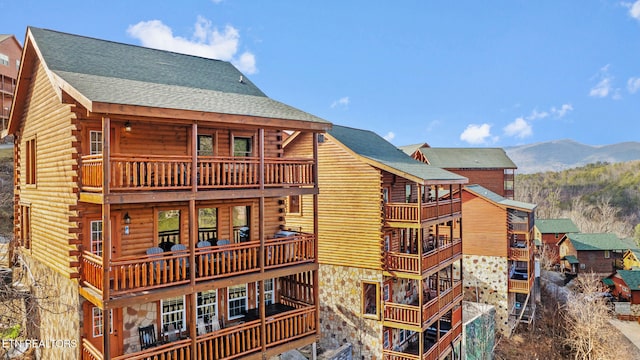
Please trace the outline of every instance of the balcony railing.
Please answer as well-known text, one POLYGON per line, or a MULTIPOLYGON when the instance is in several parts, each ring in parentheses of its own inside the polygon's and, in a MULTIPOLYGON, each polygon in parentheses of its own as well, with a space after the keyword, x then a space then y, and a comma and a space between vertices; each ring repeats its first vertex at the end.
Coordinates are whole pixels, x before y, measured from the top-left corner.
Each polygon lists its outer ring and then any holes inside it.
POLYGON ((453 329, 442 335, 442 337, 432 346, 428 349, 425 349, 422 355, 405 352, 396 351, 387 349, 383 350, 383 360, 435 360, 439 359, 441 355, 445 353, 451 349, 451 343, 461 335, 462 331, 462 325, 460 321, 456 324, 454 324, 453 329))
MULTIPOLYGON (((216 279, 253 272, 260 271, 260 241, 251 241, 218 246, 212 246, 195 249, 195 266, 190 265, 190 256, 188 251, 171 251, 156 255, 144 255, 132 257, 124 257, 113 259, 110 266, 110 275, 111 293, 115 296, 130 292, 154 289, 189 283, 191 268, 196 270, 196 281, 216 279)), ((269 269, 312 262, 316 259, 315 248, 315 236, 311 234, 297 234, 289 237, 265 240, 264 267, 269 269)), ((88 285, 99 291, 103 290, 103 258, 84 251, 81 257, 81 279, 84 285, 88 285)))
POLYGON ((533 285, 534 277, 530 276, 529 275, 528 279, 521 280, 515 279, 509 279, 508 287, 509 291, 513 292, 522 293, 529 293, 533 287, 533 285))
POLYGON ((388 271, 398 271, 411 274, 419 274, 432 268, 443 262, 449 261, 462 253, 462 244, 460 239, 454 239, 453 242, 449 242, 440 247, 425 253, 423 253, 421 260, 417 254, 409 254, 397 252, 386 252, 386 265, 388 271))
POLYGON ((423 203, 420 209, 417 203, 385 203, 384 210, 385 220, 392 222, 405 222, 414 223, 420 221, 432 220, 447 216, 461 211, 461 203, 460 199, 455 199, 443 201, 423 203))
POLYGON ((510 260, 521 261, 529 261, 530 259, 530 252, 528 247, 523 248, 519 247, 510 247, 509 250, 509 258, 510 260))
MULTIPOLYGON (((196 345, 195 354, 197 359, 234 359, 262 350, 261 320, 258 319, 200 335, 196 338, 196 345)), ((275 347, 289 341, 317 334, 316 307, 311 304, 304 307, 270 316, 265 322, 266 328, 265 338, 267 348, 275 347)), ((193 351, 190 339, 184 339, 148 349, 128 354, 120 355, 113 358, 115 360, 168 359, 189 360, 193 351)), ((103 360, 103 354, 84 338, 82 344, 82 360, 103 360)))
MULTIPOLYGON (((110 159, 110 169, 111 177, 109 183, 112 191, 137 191, 190 189, 192 185, 192 158, 188 156, 162 156, 158 155, 132 156, 113 154, 110 159)), ((260 159, 255 157, 198 157, 196 171, 196 186, 200 189, 240 188, 256 188, 260 186, 260 159)), ((289 185, 296 186, 313 185, 314 179, 314 161, 310 159, 278 158, 264 158, 264 187, 273 187, 289 185)), ((82 191, 98 192, 102 191, 103 164, 102 155, 82 156, 81 177, 82 191)))
POLYGON ((440 296, 430 300, 420 307, 419 305, 413 305, 385 302, 383 308, 383 321, 391 322, 402 325, 417 326, 426 326, 434 317, 444 315, 441 310, 446 309, 460 298, 462 294, 462 282, 456 281, 452 287, 441 292, 440 296))

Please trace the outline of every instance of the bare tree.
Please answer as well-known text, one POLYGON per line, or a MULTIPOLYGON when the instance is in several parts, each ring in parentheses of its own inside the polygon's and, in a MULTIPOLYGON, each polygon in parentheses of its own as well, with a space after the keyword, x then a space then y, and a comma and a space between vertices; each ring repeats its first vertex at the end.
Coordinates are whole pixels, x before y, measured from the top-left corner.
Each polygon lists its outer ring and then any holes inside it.
POLYGON ((609 309, 605 299, 601 295, 603 291, 602 285, 598 277, 593 272, 579 275, 574 281, 575 291, 568 294, 563 313, 566 329, 564 340, 566 345, 572 350, 574 360, 617 359, 625 359, 625 352, 616 341, 615 331, 608 322, 609 316, 609 309))

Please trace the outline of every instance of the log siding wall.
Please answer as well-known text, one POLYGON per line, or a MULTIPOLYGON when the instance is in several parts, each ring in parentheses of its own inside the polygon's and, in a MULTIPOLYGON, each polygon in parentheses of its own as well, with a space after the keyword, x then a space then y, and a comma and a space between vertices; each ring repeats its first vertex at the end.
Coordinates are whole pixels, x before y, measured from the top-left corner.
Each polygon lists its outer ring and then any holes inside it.
MULTIPOLYGON (((34 76, 27 94, 25 114, 21 121, 23 125, 17 145, 21 154, 25 153, 26 141, 36 138, 36 185, 27 185, 25 178, 21 176, 16 186, 16 193, 19 193, 19 202, 31 205, 31 218, 35 220, 31 224, 31 250, 26 252, 32 254, 34 258, 53 269, 67 276, 76 271, 70 267, 69 251, 77 250, 75 246, 69 245, 69 240, 78 237, 74 233, 77 226, 76 221, 70 221, 78 215, 73 209, 77 201, 77 169, 76 152, 73 144, 76 140, 74 118, 71 105, 61 103, 60 98, 51 85, 45 69, 40 63, 35 62, 34 76)), ((20 174, 26 174, 26 157, 17 155, 16 160, 20 174)))
POLYGON ((491 203, 466 191, 463 191, 462 202, 463 200, 463 214, 482 214, 482 216, 465 217, 463 229, 463 254, 468 255, 478 255, 508 257, 507 217, 506 210, 491 203))

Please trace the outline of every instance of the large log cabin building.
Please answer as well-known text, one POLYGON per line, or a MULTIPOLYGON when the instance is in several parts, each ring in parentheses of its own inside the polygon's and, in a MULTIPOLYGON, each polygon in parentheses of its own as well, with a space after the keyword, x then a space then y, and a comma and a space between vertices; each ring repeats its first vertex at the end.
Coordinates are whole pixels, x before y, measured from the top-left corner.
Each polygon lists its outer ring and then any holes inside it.
POLYGON ((315 342, 319 338, 317 236, 314 214, 304 233, 284 231, 284 201, 288 196, 307 195, 317 207, 317 135, 332 127, 329 122, 271 99, 230 63, 29 27, 26 36, 15 98, 5 135, 15 135, 15 223, 16 255, 37 283, 31 288, 41 296, 59 296, 59 311, 37 313, 38 328, 28 337, 77 340, 78 348, 41 348, 43 358, 86 359, 230 359, 239 357, 260 359, 315 342), (295 158, 283 155, 284 130, 307 134, 299 139, 309 151, 295 158))

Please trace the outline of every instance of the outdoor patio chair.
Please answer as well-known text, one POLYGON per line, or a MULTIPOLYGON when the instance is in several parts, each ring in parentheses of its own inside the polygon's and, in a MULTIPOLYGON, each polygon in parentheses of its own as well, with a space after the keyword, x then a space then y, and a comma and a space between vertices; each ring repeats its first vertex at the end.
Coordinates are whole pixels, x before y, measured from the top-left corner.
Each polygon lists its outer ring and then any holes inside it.
MULTIPOLYGON (((147 248, 146 254, 150 256, 148 257, 155 258, 162 258, 163 256, 164 251, 162 248, 158 247, 153 247, 148 249, 147 248)), ((163 260, 152 261, 153 271, 154 275, 157 269, 161 270, 160 271, 164 270, 165 266, 165 261, 163 260)))
MULTIPOLYGON (((187 247, 185 245, 181 244, 176 244, 171 247, 171 251, 174 252, 185 252, 187 251, 187 247)), ((189 265, 189 263, 184 258, 180 258, 178 261, 178 265, 181 267, 185 266, 188 267, 189 265)))
POLYGON ((158 340, 156 336, 155 327, 153 324, 146 326, 138 328, 139 334, 139 338, 141 350, 147 349, 158 345, 158 340))

